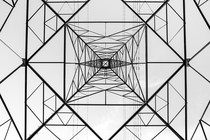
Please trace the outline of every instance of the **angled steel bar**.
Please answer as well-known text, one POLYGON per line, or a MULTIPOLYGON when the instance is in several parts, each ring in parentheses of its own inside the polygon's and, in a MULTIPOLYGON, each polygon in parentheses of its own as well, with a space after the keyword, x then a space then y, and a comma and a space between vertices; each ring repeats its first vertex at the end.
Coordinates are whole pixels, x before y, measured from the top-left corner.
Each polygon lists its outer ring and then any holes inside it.
POLYGON ((149 109, 152 110, 155 115, 169 128, 180 140, 186 140, 171 126, 170 125, 170 124, 165 121, 166 120, 162 118, 149 104, 147 104, 147 107, 151 108, 149 109))
POLYGON ((199 122, 202 130, 203 132, 204 138, 205 136, 205 140, 208 140, 207 136, 205 131, 201 120, 199 122))
MULTIPOLYGON (((121 49, 125 47, 125 44, 129 42, 132 38, 130 39, 119 49, 118 50, 118 51, 113 54, 112 57, 109 58, 112 59, 121 49)), ((139 30, 135 32, 133 36, 134 36, 145 26, 142 26, 139 30)))
MULTIPOLYGON (((210 100, 204 110, 204 112, 203 112, 199 121, 190 139, 191 140, 193 139, 199 127, 202 123, 203 117, 205 116, 206 112, 208 109, 210 105, 210 100)), ((205 131, 203 130, 203 126, 202 128, 203 134, 205 131)), ((205 136, 205 138, 206 138, 206 137, 205 136)))
POLYGON ((18 70, 22 67, 22 64, 20 65, 11 72, 5 77, 0 81, 0 85, 1 84, 12 75, 18 70))
POLYGON ((84 43, 86 47, 87 47, 91 50, 92 50, 93 53, 94 51, 94 54, 100 58, 100 56, 98 56, 97 52, 96 54, 95 52, 82 38, 68 25, 67 25, 69 29, 71 29, 72 32, 84 43))
POLYGON ((197 4, 196 0, 193 0, 196 6, 204 21, 209 29, 210 31, 210 24, 205 16, 202 11, 199 5, 197 4))
POLYGON ((205 45, 195 54, 190 58, 190 62, 192 60, 203 51, 210 45, 210 41, 205 45))
MULTIPOLYGON (((145 100, 140 97, 134 90, 133 88, 129 86, 125 81, 124 84, 130 89, 131 89, 132 92, 143 102, 145 102, 145 100)), ((113 70, 112 70, 118 77, 123 83, 124 80, 113 70)))
POLYGON ((92 76, 91 75, 91 79, 90 77, 78 90, 66 101, 69 102, 81 89, 95 76, 100 70, 100 69, 92 76))
MULTIPOLYGON (((16 5, 19 0, 18 0, 14 3, 13 4, 13 5, 8 4, 12 7, 12 8, 6 18, 0 29, 0 33, 2 31, 10 16, 14 9, 16 5)), ((7 3, 7 2, 3 0, 3 1, 7 3)))
POLYGON ((46 120, 44 120, 46 121, 42 123, 42 125, 37 128, 27 139, 28 140, 30 140, 42 129, 53 117, 63 108, 65 104, 62 104, 50 117, 46 120))
POLYGON ((204 79, 209 83, 210 83, 210 80, 206 78, 206 77, 193 67, 191 66, 189 67, 193 70, 204 79))
POLYGON ((201 121, 202 120, 204 116, 206 113, 206 112, 208 109, 210 105, 210 101, 209 101, 201 117, 201 121))
MULTIPOLYGON (((52 114, 40 127, 29 137, 29 140, 33 138, 47 123, 48 122, 51 120, 64 105, 70 109, 80 120, 81 121, 90 129, 88 130, 92 130, 90 131, 95 134, 100 140, 102 140, 102 138, 88 125, 89 124, 85 122, 77 113, 78 112, 73 111, 75 110, 73 109, 67 104, 68 100, 67 102, 64 100, 63 99, 48 83, 41 77, 43 76, 38 75, 40 74, 36 72, 33 68, 34 67, 29 66, 31 65, 29 63, 28 66, 43 82, 56 96, 57 97, 61 100, 59 101, 62 101, 63 105, 57 109, 57 111, 52 114)), ((80 87, 82 88, 86 83, 82 86, 80 87)))
POLYGON ((147 19, 146 23, 148 23, 154 16, 156 14, 166 5, 167 5, 167 3, 171 0, 165 0, 159 8, 147 19))
POLYGON ((10 50, 18 57, 21 59, 23 58, 18 54, 8 45, 1 39, 0 38, 0 42, 1 42, 10 50))
POLYGON ((15 129, 19 136, 21 140, 23 140, 23 139, 20 133, 14 120, 5 102, 1 94, 0 95, 0 99, 3 104, 5 109, 6 109, 6 111, 8 114, 15 128, 15 129))
POLYGON ((110 140, 112 140, 125 126, 139 113, 146 105, 147 107, 147 105, 159 92, 175 75, 184 67, 184 64, 182 64, 170 77, 165 81, 167 82, 164 82, 160 88, 145 102, 131 117, 116 131, 109 139, 110 140))
POLYGON ((145 22, 142 18, 142 17, 139 16, 127 3, 122 0, 123 3, 132 11, 133 11, 134 14, 139 17, 150 30, 154 32, 153 33, 157 35, 159 38, 160 39, 175 53, 180 59, 181 60, 184 62, 184 59, 170 46, 159 34, 155 31, 154 30, 150 25, 147 25, 149 24, 145 22))
MULTIPOLYGON (((87 3, 91 0, 87 0, 86 3, 79 8, 67 21, 64 21, 60 16, 52 7, 48 5, 46 1, 42 0, 43 3, 50 9, 51 9, 54 14, 62 21, 63 21, 63 25, 61 25, 61 27, 57 29, 53 35, 47 40, 45 40, 47 41, 43 43, 42 46, 29 57, 28 60, 29 61, 44 47, 58 32, 73 18, 86 4, 87 6, 87 3)), ((28 16, 27 18, 27 23, 28 21, 28 16)))

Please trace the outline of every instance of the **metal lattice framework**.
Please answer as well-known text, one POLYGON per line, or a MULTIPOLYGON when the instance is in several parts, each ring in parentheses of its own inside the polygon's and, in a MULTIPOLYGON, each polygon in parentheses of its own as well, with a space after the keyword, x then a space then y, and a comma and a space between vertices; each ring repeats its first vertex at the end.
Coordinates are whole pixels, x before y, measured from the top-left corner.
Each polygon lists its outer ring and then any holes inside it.
MULTIPOLYGON (((101 5, 94 0, 3 0, 0 3, 0 9, 4 9, 0 13, 0 101, 0 140, 32 140, 36 139, 57 140, 153 140, 161 140, 165 139, 178 140, 198 139, 202 135, 205 140, 209 137, 209 122, 208 118, 209 102, 191 138, 188 121, 192 116, 188 115, 190 107, 188 98, 194 91, 188 91, 189 84, 188 71, 192 71, 204 81, 210 84, 209 72, 202 71, 196 59, 209 49, 210 40, 209 36, 193 54, 187 54, 192 49, 188 45, 188 40, 186 8, 187 2, 183 0, 116 0, 116 4, 109 1, 105 2, 100 1, 101 5), (104 9, 108 10, 102 14, 104 9)), ((210 32, 209 12, 210 4, 209 0, 194 0, 194 5, 208 33, 210 32)))
POLYGON ((202 135, 202 139, 206 139, 207 140, 209 137, 209 130, 210 130, 209 128, 210 126, 208 118, 209 118, 209 108, 210 102, 209 102, 206 107, 203 114, 202 115, 196 128, 193 134, 191 139, 196 139, 201 138, 202 135), (198 133, 202 134, 200 135, 196 134, 198 133))

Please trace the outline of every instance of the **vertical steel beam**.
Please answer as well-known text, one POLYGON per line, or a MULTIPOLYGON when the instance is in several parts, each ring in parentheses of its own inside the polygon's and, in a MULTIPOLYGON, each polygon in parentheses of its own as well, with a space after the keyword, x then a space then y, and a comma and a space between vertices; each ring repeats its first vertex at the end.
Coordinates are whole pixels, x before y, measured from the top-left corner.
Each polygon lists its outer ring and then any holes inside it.
POLYGON ((25 63, 24 61, 25 65, 24 63, 25 71, 25 97, 24 101, 25 100, 24 117, 24 140, 28 139, 27 138, 27 90, 28 82, 27 80, 28 76, 27 78, 28 74, 27 68, 28 62, 28 30, 29 20, 28 22, 29 14, 29 0, 26 0, 26 24, 25 39, 25 57, 24 59, 25 63))
POLYGON ((184 64, 185 62, 184 69, 184 81, 185 97, 185 140, 188 140, 188 103, 187 105, 188 98, 188 94, 187 94, 188 92, 187 85, 188 87, 187 82, 187 69, 188 65, 187 60, 188 62, 187 55, 187 48, 186 33, 186 0, 183 0, 183 22, 184 26, 183 24, 184 28, 184 39, 183 37, 184 41, 184 62, 185 60, 184 64))
POLYGON ((64 46, 63 50, 64 48, 63 55, 63 98, 66 102, 66 32, 67 28, 68 27, 64 26, 64 46))
POLYGON ((148 84, 148 69, 149 71, 148 66, 148 28, 145 24, 145 72, 146 70, 145 74, 146 78, 145 76, 145 81, 146 85, 145 83, 146 89, 146 100, 148 100, 148 90, 149 92, 148 87, 149 89, 148 84))

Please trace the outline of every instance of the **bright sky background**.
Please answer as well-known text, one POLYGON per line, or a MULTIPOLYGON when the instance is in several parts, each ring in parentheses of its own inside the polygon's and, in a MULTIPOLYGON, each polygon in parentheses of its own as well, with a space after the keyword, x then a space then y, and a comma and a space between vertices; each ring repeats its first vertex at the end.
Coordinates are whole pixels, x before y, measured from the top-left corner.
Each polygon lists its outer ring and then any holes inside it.
MULTIPOLYGON (((21 58, 24 58, 25 44, 25 0, 19 0, 12 14, 2 32, 0 32, 0 81, 13 70, 22 63, 21 58), (14 54, 6 45, 12 48, 15 52, 14 54)), ((125 120, 130 117, 129 112, 135 112, 136 108, 106 108, 103 111, 102 108, 94 108, 79 109, 79 107, 74 109, 83 115, 85 120, 90 123, 97 132, 106 140, 109 138, 112 133, 120 127, 125 120)), ((210 98, 210 84, 189 67, 187 76, 188 82, 188 136, 191 136, 210 98)), ((138 18, 127 8, 126 8, 120 0, 91 0, 89 4, 75 17, 75 20, 97 20, 101 21, 124 20, 125 18, 129 21, 138 18)), ((24 120, 23 122, 24 114, 24 68, 21 68, 4 82, 0 86, 0 93, 3 97, 19 129, 22 135, 24 131, 24 120)), ((192 0, 186 0, 186 12, 187 42, 187 57, 190 58, 208 42, 210 41, 210 32, 203 20, 192 0)), ((198 56, 191 62, 191 65, 209 79, 210 79, 210 66, 207 64, 209 59, 210 49, 209 47, 198 56)), ((157 68, 163 71, 162 75, 158 75, 159 73, 155 69, 151 71, 151 76, 149 90, 154 91, 166 80, 168 73, 166 68, 157 68)), ((179 80, 183 78, 183 69, 178 76, 174 79, 173 83, 177 90, 183 94, 183 82, 179 80)), ((97 138, 85 129, 84 132, 75 139, 82 140, 97 140, 97 138)), ((158 140, 177 140, 170 131, 166 131, 158 140)), ((131 140, 130 138, 131 134, 127 131, 123 134, 121 134, 113 140, 131 140)), ((32 78, 29 85, 31 89, 34 89, 33 84, 35 85, 40 84, 40 80, 36 78, 35 79, 33 74, 29 74, 32 78)), ((42 139, 48 131, 44 128, 35 139, 42 139)), ((1 5, 5 4, 0 0, 0 21, 3 16, 2 11, 5 11, 6 7, 1 5)), ((56 72, 53 71, 55 67, 51 67, 49 70, 49 77, 53 76, 53 74, 61 71, 56 69, 56 72)), ((148 138, 142 135, 147 134, 149 137, 151 132, 145 132, 142 130, 141 134, 144 140, 148 140, 148 138)), ((157 52, 157 59, 160 54, 166 54, 167 52, 158 53, 154 47, 155 51, 151 53, 155 59, 156 57, 155 53, 157 52)), ((75 67, 69 69, 69 76, 72 77, 75 69, 75 67)), ((182 130, 180 126, 184 122, 177 122, 175 128, 182 130)), ((99 32, 103 33, 106 31, 100 27, 94 27, 99 32)), ((124 28, 124 26, 120 26, 113 29, 109 27, 110 31, 117 29, 119 30, 124 28)), ((52 49, 52 55, 51 57, 59 53, 52 49)), ((145 78, 142 78, 142 86, 145 87, 145 78)), ((145 69, 141 69, 138 74, 145 73, 145 69)), ((30 125, 36 128, 39 126, 34 121, 34 126, 30 125)), ((72 56, 75 54, 71 50, 70 55, 72 56)), ((56 45, 59 46, 59 38, 56 45)), ((57 85, 56 89, 63 85, 57 85)), ((208 6, 210 6, 210 2, 208 2, 208 6)), ((167 59, 167 55, 163 58, 167 59)), ((40 97, 36 97, 38 101, 40 97)), ((180 102, 177 102, 178 107, 180 102)), ((71 60, 76 59, 72 57, 71 60)), ((172 111, 175 108, 171 108, 172 111)), ((137 140, 134 137, 133 140, 137 140)), ((89 27, 88 23, 86 26, 89 27)))

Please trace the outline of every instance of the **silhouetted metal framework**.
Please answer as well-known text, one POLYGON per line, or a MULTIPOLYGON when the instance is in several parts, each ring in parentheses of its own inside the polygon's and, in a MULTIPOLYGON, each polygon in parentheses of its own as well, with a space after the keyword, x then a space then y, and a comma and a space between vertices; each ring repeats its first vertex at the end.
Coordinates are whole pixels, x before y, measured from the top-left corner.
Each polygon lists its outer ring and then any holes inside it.
POLYGON ((208 118, 209 118, 209 111, 210 107, 209 109, 210 102, 209 101, 202 115, 196 128, 191 138, 191 140, 200 138, 201 139, 209 140, 208 139, 210 135, 209 133, 210 129, 210 126, 208 118), (197 133, 201 134, 200 135, 199 134, 196 138, 197 133), (202 130, 199 130, 200 129, 202 130))
MULTIPOLYGON (((188 105, 187 72, 189 67, 210 83, 209 79, 207 78, 190 64, 193 59, 209 46, 209 42, 190 58, 187 57, 186 7, 185 0, 121 0, 121 2, 127 10, 133 13, 133 21, 127 20, 85 20, 80 20, 82 9, 88 6, 91 0, 25 0, 24 6, 26 13, 26 20, 24 54, 22 56, 11 47, 6 40, 0 38, 0 42, 20 61, 18 66, 14 68, 0 78, 0 86, 10 80, 10 78, 21 70, 24 74, 24 89, 22 94, 24 94, 24 115, 22 119, 25 125, 16 125, 16 122, 7 106, 7 102, 3 99, 4 95, 1 92, 0 99, 1 103, 0 110, 6 117, 0 117, 0 127, 4 128, 3 134, 2 138, 6 140, 13 138, 9 134, 16 140, 48 139, 57 140, 69 139, 72 140, 77 139, 81 140, 90 139, 97 139, 101 140, 106 139, 112 140, 131 139, 137 140, 152 139, 163 139, 166 133, 170 134, 174 138, 181 140, 188 140, 188 105), (119 108, 124 113, 119 120, 123 119, 122 123, 109 137, 103 137, 99 129, 93 127, 90 116, 100 117, 99 113, 91 114, 89 111, 93 108, 119 108), (120 25, 124 29, 118 30, 120 25), (99 27, 103 32, 99 31, 99 27)), ((5 9, 8 9, 6 15, 0 21, 0 34, 7 30, 6 26, 16 6, 20 0, 2 0, 0 4, 4 4, 5 9)), ((202 6, 210 2, 207 0, 203 2, 194 0, 196 6, 208 28, 210 29, 209 22, 207 18, 208 14, 202 11, 202 6)), ((210 126, 203 118, 209 105, 209 103, 199 123, 206 140, 208 135, 204 129, 203 124, 210 126)))

